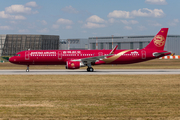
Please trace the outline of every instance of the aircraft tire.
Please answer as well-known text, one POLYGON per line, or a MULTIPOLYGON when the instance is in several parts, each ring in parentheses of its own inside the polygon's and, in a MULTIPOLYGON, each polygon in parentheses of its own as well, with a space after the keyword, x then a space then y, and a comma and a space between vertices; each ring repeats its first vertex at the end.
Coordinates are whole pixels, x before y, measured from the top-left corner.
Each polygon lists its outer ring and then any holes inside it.
POLYGON ((91 67, 90 69, 89 67, 89 71, 92 72, 95 70, 91 67))

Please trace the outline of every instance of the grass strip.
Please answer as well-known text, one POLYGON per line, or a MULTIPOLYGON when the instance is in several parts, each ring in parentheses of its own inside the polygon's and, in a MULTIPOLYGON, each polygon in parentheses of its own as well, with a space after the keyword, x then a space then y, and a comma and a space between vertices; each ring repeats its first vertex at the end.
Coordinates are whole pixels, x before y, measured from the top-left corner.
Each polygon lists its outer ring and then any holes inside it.
POLYGON ((180 75, 0 75, 0 118, 7 119, 11 118, 16 119, 179 119, 180 113, 180 75))

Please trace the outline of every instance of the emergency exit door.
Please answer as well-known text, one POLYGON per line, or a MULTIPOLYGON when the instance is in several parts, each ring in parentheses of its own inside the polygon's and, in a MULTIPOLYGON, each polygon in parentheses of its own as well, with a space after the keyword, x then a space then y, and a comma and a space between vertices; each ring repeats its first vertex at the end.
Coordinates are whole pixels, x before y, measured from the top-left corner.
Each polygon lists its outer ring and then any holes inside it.
POLYGON ((62 58, 62 51, 58 51, 58 59, 61 60, 62 58))
POLYGON ((25 53, 25 60, 29 60, 30 58, 30 53, 31 52, 27 51, 25 53))
POLYGON ((146 51, 143 50, 141 53, 142 55, 142 59, 146 59, 146 51))

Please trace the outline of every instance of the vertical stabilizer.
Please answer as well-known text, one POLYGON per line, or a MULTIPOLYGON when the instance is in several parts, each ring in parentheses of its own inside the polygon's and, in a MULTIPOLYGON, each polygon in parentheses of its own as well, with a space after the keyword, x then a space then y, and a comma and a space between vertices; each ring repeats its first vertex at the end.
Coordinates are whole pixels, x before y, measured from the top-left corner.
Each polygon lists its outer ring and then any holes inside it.
POLYGON ((168 31, 168 28, 162 28, 158 33, 152 40, 144 49, 148 49, 159 50, 164 50, 164 48, 165 44, 168 31))

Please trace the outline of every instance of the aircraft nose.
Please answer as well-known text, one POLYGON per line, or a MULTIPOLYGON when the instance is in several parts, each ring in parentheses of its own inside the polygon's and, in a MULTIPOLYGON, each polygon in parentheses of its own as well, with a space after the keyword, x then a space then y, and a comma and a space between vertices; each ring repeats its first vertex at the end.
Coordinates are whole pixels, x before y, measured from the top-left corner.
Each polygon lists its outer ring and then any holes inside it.
POLYGON ((14 57, 11 57, 9 60, 9 62, 14 63, 15 61, 14 57))

